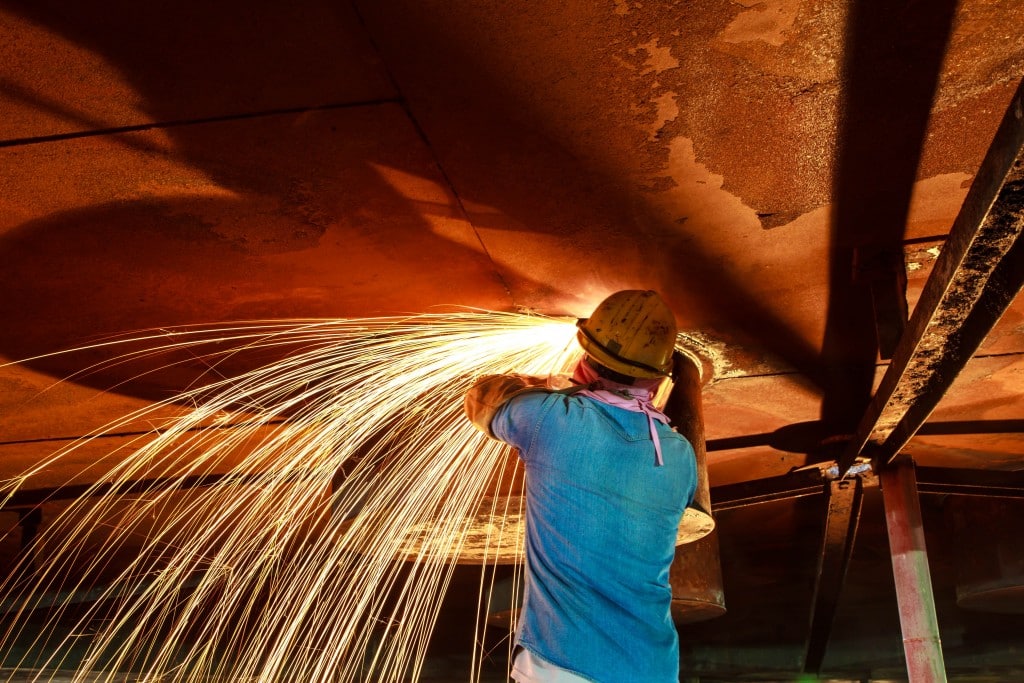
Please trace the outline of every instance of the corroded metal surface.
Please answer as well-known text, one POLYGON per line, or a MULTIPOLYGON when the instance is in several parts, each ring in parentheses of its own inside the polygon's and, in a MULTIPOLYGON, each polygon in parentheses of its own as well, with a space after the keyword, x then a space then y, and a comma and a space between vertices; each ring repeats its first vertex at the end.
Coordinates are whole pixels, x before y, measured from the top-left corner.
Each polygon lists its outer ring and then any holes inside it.
MULTIPOLYGON (((63 2, 8 0, 0 10, 0 364, 135 328, 259 317, 360 315, 414 312, 451 303, 581 315, 609 291, 624 287, 658 288, 678 312, 680 328, 715 346, 715 381, 702 391, 711 493, 722 491, 719 539, 732 597, 728 614, 686 634, 694 671, 735 678, 800 669, 807 624, 780 624, 778 614, 809 610, 822 516, 820 488, 802 468, 822 461, 821 441, 836 435, 822 419, 821 407, 844 397, 826 382, 833 355, 821 354, 830 308, 840 322, 847 315, 829 280, 850 275, 834 255, 875 244, 873 203, 879 196, 910 195, 905 224, 888 217, 886 238, 902 230, 892 255, 903 248, 909 305, 926 305, 925 279, 953 245, 947 235, 970 187, 1022 74, 1024 5, 1017 0, 960 0, 945 38, 927 15, 952 3, 786 0, 666 3, 537 1, 532 3, 376 0, 351 4, 306 0, 284 7, 227 0, 220 3, 63 2), (866 162, 845 178, 846 207, 860 207, 838 245, 834 239, 838 150, 852 144, 866 162), (937 88, 926 93, 922 47, 933 64, 944 44, 937 88), (853 83, 843 64, 855 54, 873 64, 853 83)), ((1021 469, 1024 301, 1017 297, 906 449, 927 468, 968 468, 993 475, 1021 469)), ((68 362, 40 359, 0 369, 0 478, 9 477, 95 427, 188 385, 203 368, 116 385, 129 377, 105 373, 54 386, 54 381, 103 357, 95 354, 68 362)), ((841 610, 824 665, 839 678, 898 677, 898 627, 885 618, 892 610, 883 531, 869 527, 848 610, 841 610)), ((942 624, 964 639, 957 664, 968 673, 991 663, 1008 680, 1023 679, 1018 630, 992 613, 979 620, 941 599, 955 588, 947 581, 939 595, 942 624)), ((102 449, 38 474, 40 489, 96 480, 102 449)), ((1006 495, 1008 482, 974 475, 935 478, 929 492, 1006 495)), ((832 341, 861 360, 860 387, 869 385, 875 361, 864 345, 874 333, 859 322, 832 341)))
POLYGON ((1010 614, 1024 614, 1024 538, 1021 534, 1018 521, 1024 518, 1024 500, 951 496, 946 505, 947 518, 960 551, 957 556, 957 604, 962 608, 984 612, 1010 614), (1001 524, 990 525, 991 520, 1004 520, 1001 524), (976 533, 979 528, 987 528, 986 534, 976 533))
POLYGON ((937 261, 893 359, 841 463, 843 469, 848 468, 859 451, 870 443, 870 455, 886 463, 894 457, 925 421, 958 374, 1024 284, 1024 247, 1019 238, 1024 228, 1024 82, 1015 95, 937 261))
POLYGON ((681 544, 696 541, 714 530, 714 520, 711 514, 710 483, 708 476, 703 420, 701 371, 699 367, 689 359, 680 358, 678 353, 673 386, 664 409, 666 415, 670 418, 672 426, 689 440, 693 447, 696 459, 698 481, 694 499, 685 512, 681 522, 677 542, 681 544))
POLYGON ((669 577, 672 590, 671 610, 673 621, 677 624, 688 624, 715 618, 723 615, 727 612, 720 560, 718 536, 713 530, 700 539, 678 546, 669 577))

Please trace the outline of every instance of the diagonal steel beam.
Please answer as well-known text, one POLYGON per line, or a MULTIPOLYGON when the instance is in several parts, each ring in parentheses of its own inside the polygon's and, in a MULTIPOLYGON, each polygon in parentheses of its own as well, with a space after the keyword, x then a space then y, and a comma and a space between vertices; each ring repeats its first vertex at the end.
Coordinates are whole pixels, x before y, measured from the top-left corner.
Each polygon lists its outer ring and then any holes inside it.
POLYGON ((838 461, 840 472, 847 472, 859 454, 870 455, 876 464, 889 464, 921 426, 1024 284, 1024 240, 1019 239, 1024 226, 1024 81, 1013 97, 1007 112, 982 163, 887 370, 850 443, 838 461))
POLYGON ((858 527, 863 498, 863 484, 860 476, 848 479, 831 481, 826 484, 827 502, 825 524, 812 602, 810 629, 805 654, 804 672, 820 673, 830 638, 858 527))

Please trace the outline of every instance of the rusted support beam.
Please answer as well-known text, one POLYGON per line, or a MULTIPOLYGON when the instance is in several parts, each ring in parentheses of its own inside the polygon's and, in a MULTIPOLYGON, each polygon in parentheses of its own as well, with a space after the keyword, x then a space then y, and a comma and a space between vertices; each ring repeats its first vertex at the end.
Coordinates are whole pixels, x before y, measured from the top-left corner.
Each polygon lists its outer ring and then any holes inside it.
POLYGON ((819 469, 811 469, 774 477, 746 482, 715 487, 711 491, 712 510, 716 512, 758 504, 812 495, 822 495, 824 479, 819 469))
POLYGON ((881 471, 880 476, 885 512, 909 683, 943 683, 946 677, 927 556, 920 505, 913 462, 905 461, 881 471))
POLYGON ((975 496, 983 496, 989 498, 1024 498, 1024 471, 1011 471, 918 467, 916 471, 918 493, 923 494, 975 496))
POLYGON ((891 245, 886 247, 872 247, 858 249, 855 254, 855 278, 865 283, 870 289, 875 321, 875 327, 879 358, 887 360, 891 359, 900 339, 905 331, 909 315, 906 295, 907 289, 907 275, 904 251, 902 246, 891 245))
POLYGON ((826 484, 827 503, 822 543, 813 595, 809 635, 805 653, 804 671, 811 673, 820 672, 826 652, 856 536, 863 499, 863 485, 859 476, 848 479, 831 481, 826 484))
POLYGON ((884 376, 849 445, 839 460, 840 472, 845 472, 862 452, 882 464, 890 462, 917 431, 1024 284, 1024 245, 1019 238, 1024 226, 1024 83, 1018 88, 971 187, 884 376))

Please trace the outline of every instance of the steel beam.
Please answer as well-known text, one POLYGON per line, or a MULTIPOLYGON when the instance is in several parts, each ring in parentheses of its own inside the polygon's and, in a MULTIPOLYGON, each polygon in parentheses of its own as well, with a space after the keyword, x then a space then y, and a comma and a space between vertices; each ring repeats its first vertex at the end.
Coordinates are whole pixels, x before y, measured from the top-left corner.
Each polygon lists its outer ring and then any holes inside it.
POLYGON ((886 247, 874 247, 857 249, 855 256, 856 279, 864 281, 870 290, 875 320, 876 335, 879 357, 886 360, 891 359, 899 340, 904 333, 909 315, 906 295, 907 291, 907 275, 904 251, 902 245, 890 245, 886 247))
POLYGON ((812 495, 822 495, 825 480, 818 469, 812 469, 769 478, 715 487, 712 491, 711 500, 711 508, 715 513, 727 510, 751 505, 812 495))
POLYGON ((1024 226, 1024 82, 1018 88, 971 187, 886 372, 847 449, 839 459, 840 472, 850 469, 859 454, 870 455, 876 463, 890 463, 923 423, 1024 284, 1024 242, 1019 238, 1024 226))
POLYGON ((805 655, 804 671, 816 674, 820 672, 830 637, 858 527, 863 498, 863 482, 858 476, 848 479, 831 481, 826 484, 827 503, 822 543, 813 595, 809 635, 805 655))
POLYGON ((1012 471, 918 467, 916 471, 918 492, 922 494, 947 495, 982 496, 992 498, 1024 498, 1024 471, 1012 471))
POLYGON ((880 477, 904 647, 909 683, 943 683, 946 678, 933 593, 928 564, 920 505, 913 462, 905 461, 881 471, 880 477))

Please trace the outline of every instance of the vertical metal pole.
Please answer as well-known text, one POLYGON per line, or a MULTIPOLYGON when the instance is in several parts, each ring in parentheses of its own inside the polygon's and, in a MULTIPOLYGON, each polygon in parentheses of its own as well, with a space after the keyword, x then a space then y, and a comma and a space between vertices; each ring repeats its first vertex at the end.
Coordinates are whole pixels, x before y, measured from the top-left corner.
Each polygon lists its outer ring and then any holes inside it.
POLYGON ((674 384, 666 402, 664 412, 670 419, 672 425, 691 442, 696 456, 698 475, 698 487, 691 507, 701 512, 711 523, 699 535, 689 540, 695 540, 710 532, 713 527, 711 520, 710 486, 707 476, 707 462, 702 404, 700 371, 695 363, 676 352, 674 384))
POLYGON ((941 683, 947 681, 946 677, 926 550, 921 512, 913 463, 907 461, 881 471, 879 476, 882 489, 907 668, 910 683, 941 683))
POLYGON ((701 390, 701 373, 696 364, 677 351, 674 360, 674 383, 664 409, 673 426, 691 442, 696 457, 698 484, 693 501, 684 514, 677 539, 677 551, 670 570, 670 581, 672 589, 672 615, 676 623, 687 623, 718 617, 725 613, 725 606, 717 535, 713 533, 714 521, 711 515, 710 486, 707 474, 707 464, 701 390))

